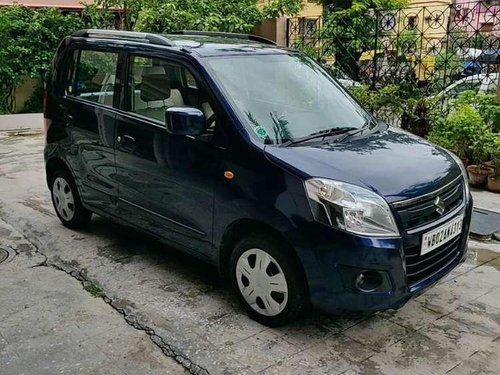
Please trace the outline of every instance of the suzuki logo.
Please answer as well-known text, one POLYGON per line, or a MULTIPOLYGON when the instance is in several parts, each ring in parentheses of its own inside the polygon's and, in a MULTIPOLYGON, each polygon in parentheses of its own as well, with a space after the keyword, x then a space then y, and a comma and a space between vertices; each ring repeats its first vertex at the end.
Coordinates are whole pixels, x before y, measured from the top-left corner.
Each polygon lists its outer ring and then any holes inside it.
POLYGON ((434 204, 436 207, 436 212, 440 215, 442 215, 444 213, 445 209, 445 205, 441 198, 439 196, 434 200, 434 204))

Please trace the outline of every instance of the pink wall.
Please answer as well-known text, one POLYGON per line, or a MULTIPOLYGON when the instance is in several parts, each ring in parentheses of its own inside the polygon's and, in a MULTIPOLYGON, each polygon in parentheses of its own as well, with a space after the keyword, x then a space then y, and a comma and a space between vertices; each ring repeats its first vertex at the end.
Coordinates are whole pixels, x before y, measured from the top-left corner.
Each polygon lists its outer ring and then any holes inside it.
POLYGON ((467 32, 472 33, 476 30, 484 30, 487 24, 492 24, 494 30, 500 31, 499 27, 500 25, 500 6, 497 1, 491 0, 489 5, 480 1, 462 0, 456 0, 455 9, 456 7, 455 23, 459 26, 464 28, 467 32))

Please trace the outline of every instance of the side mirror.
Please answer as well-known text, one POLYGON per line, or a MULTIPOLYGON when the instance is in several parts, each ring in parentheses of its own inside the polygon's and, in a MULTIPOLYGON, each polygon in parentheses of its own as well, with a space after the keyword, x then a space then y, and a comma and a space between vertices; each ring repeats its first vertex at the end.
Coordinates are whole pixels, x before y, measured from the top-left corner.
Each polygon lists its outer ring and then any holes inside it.
POLYGON ((171 107, 166 110, 165 117, 165 123, 167 132, 176 135, 187 135, 196 136, 204 133, 206 129, 206 120, 202 111, 193 107, 180 107, 171 107))

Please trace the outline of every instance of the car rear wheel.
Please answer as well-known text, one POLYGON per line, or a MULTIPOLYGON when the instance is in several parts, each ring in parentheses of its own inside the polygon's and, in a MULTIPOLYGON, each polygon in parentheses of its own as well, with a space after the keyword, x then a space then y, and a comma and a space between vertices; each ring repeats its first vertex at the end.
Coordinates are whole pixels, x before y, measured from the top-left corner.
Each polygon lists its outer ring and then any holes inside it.
POLYGON ((268 326, 279 326, 293 321, 300 313, 305 305, 306 297, 305 281, 297 263, 288 250, 282 246, 276 241, 266 236, 252 235, 239 242, 235 248, 231 258, 231 273, 233 285, 237 292, 240 300, 246 310, 253 319, 268 326))
POLYGON ((73 179, 69 173, 65 171, 56 171, 51 178, 51 192, 52 200, 56 213, 63 225, 69 228, 75 229, 85 227, 90 221, 92 213, 83 206, 73 179))

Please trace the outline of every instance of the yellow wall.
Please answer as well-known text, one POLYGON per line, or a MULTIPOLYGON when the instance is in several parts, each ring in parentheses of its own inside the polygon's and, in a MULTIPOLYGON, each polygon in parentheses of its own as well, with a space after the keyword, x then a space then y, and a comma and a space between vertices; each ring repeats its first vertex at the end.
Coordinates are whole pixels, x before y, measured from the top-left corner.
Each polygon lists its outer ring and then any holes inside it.
POLYGON ((298 16, 301 17, 317 17, 322 15, 323 13, 323 8, 321 4, 318 4, 314 2, 311 2, 305 1, 302 10, 299 14, 298 16))
MULTIPOLYGON (((286 20, 290 17, 285 16, 278 19, 266 20, 259 25, 255 27, 252 33, 263 36, 275 41, 278 45, 286 46, 286 20)), ((303 7, 299 14, 292 17, 306 17, 317 18, 323 14, 323 9, 322 5, 315 2, 311 2, 307 0, 304 0, 303 7)), ((259 3, 263 6, 271 0, 259 0, 259 3)))
POLYGON ((443 40, 446 35, 450 12, 449 6, 453 2, 450 0, 432 1, 428 0, 410 0, 408 7, 398 13, 400 17, 398 24, 398 28, 397 32, 401 32, 405 30, 408 17, 413 16, 417 18, 416 29, 424 34, 424 49, 443 40), (439 16, 439 20, 435 19, 439 16))
POLYGON ((27 79, 19 86, 15 90, 15 108, 14 113, 20 112, 23 108, 25 103, 29 98, 38 84, 38 79, 25 78, 27 79))
POLYGON ((418 0, 410 0, 408 6, 396 13, 398 18, 395 29, 388 34, 399 34, 412 30, 418 33, 419 41, 415 51, 406 51, 415 63, 415 71, 416 75, 419 80, 429 80, 434 71, 435 61, 435 57, 443 48, 446 38, 450 12, 449 5, 453 2, 450 0, 434 1, 418 0), (408 28, 408 21, 410 17, 414 19, 414 29, 408 28))

